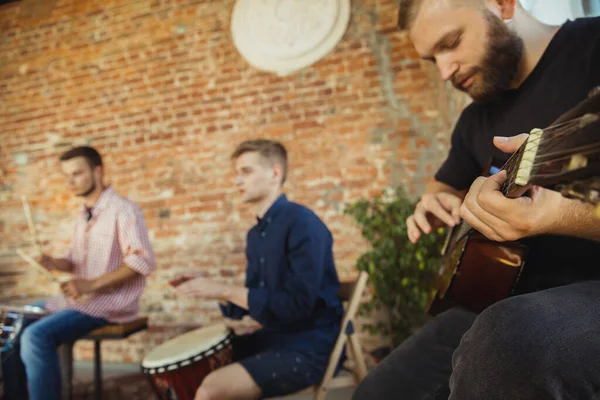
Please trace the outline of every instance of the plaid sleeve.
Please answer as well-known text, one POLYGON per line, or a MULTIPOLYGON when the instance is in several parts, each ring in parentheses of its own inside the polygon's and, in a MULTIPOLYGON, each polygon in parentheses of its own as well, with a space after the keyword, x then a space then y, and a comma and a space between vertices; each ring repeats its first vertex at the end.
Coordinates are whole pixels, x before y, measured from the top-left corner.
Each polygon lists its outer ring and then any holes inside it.
POLYGON ((144 276, 149 275, 155 267, 155 258, 146 227, 142 212, 139 208, 134 205, 130 205, 123 208, 118 214, 117 221, 118 237, 124 263, 130 268, 144 276))

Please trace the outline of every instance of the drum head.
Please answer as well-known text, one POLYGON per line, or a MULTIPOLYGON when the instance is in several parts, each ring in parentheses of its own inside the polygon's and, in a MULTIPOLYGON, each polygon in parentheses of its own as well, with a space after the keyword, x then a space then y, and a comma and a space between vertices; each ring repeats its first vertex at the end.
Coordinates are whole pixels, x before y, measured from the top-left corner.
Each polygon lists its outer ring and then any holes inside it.
POLYGON ((230 335, 230 329, 224 324, 217 324, 191 331, 176 337, 158 346, 149 352, 144 358, 141 365, 144 368, 150 369, 163 367, 178 363, 195 358, 201 359, 201 354, 217 347, 228 339, 230 335))

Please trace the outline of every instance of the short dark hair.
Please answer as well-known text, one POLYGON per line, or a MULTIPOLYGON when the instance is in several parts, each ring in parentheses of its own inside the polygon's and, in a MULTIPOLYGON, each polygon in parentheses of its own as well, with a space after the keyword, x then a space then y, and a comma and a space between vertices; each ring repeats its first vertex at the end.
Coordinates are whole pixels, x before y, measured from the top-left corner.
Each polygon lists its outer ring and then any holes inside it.
MULTIPOLYGON (((398 28, 402 30, 407 30, 411 28, 417 15, 424 0, 399 0, 398 24, 398 28)), ((454 0, 453 2, 457 5, 472 5, 482 7, 484 3, 480 0, 454 0)), ((517 7, 519 4, 517 1, 517 7)))
POLYGON ((84 157, 88 163, 91 169, 93 169, 98 166, 103 166, 102 159, 98 151, 91 147, 85 146, 80 146, 71 149, 62 154, 60 158, 60 162, 65 161, 78 157, 84 157))
POLYGON ((263 157, 273 162, 281 164, 283 170, 282 179, 282 184, 284 183, 287 177, 287 152, 284 146, 280 142, 266 139, 257 139, 245 141, 238 145, 231 157, 234 160, 241 156, 242 154, 250 152, 258 152, 263 157))
POLYGON ((398 28, 402 30, 406 30, 410 28, 415 18, 422 0, 400 0, 399 4, 398 21, 398 28))

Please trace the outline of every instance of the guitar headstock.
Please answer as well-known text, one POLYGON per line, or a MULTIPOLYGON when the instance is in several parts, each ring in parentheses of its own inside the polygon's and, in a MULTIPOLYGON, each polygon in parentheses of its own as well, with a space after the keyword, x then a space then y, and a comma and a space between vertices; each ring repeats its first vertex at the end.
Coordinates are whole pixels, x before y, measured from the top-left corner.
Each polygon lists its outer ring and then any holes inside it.
MULTIPOLYGON (((530 186, 535 185, 558 191, 566 197, 579 199, 596 205, 600 204, 600 95, 593 95, 570 110, 545 129, 533 129, 527 140, 502 168, 507 170, 507 179, 502 189, 504 194, 510 197, 522 196, 530 186)), ((600 218, 600 205, 596 211, 600 218)))

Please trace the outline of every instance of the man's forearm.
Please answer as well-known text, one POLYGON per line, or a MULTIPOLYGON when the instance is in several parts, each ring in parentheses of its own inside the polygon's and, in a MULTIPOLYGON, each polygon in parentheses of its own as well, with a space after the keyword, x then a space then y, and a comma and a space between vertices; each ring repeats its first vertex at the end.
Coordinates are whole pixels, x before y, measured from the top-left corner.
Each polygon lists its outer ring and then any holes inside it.
POLYGON ((600 241, 600 220, 595 215, 595 207, 589 204, 576 200, 562 198, 561 203, 560 210, 562 210, 560 216, 552 226, 550 233, 555 234, 573 236, 593 240, 600 241))
POLYGON ((122 265, 114 271, 107 273, 93 280, 93 285, 94 291, 96 291, 113 287, 119 286, 128 281, 139 275, 137 272, 130 268, 126 265, 122 265))
POLYGON ((230 287, 225 290, 223 298, 220 300, 228 301, 235 304, 240 307, 244 309, 248 310, 248 294, 249 290, 244 287, 230 287))
POLYGON ((467 190, 458 190, 451 186, 442 182, 438 181, 434 179, 428 183, 426 188, 425 193, 429 193, 434 194, 443 192, 452 194, 462 199, 466 196, 467 190))

